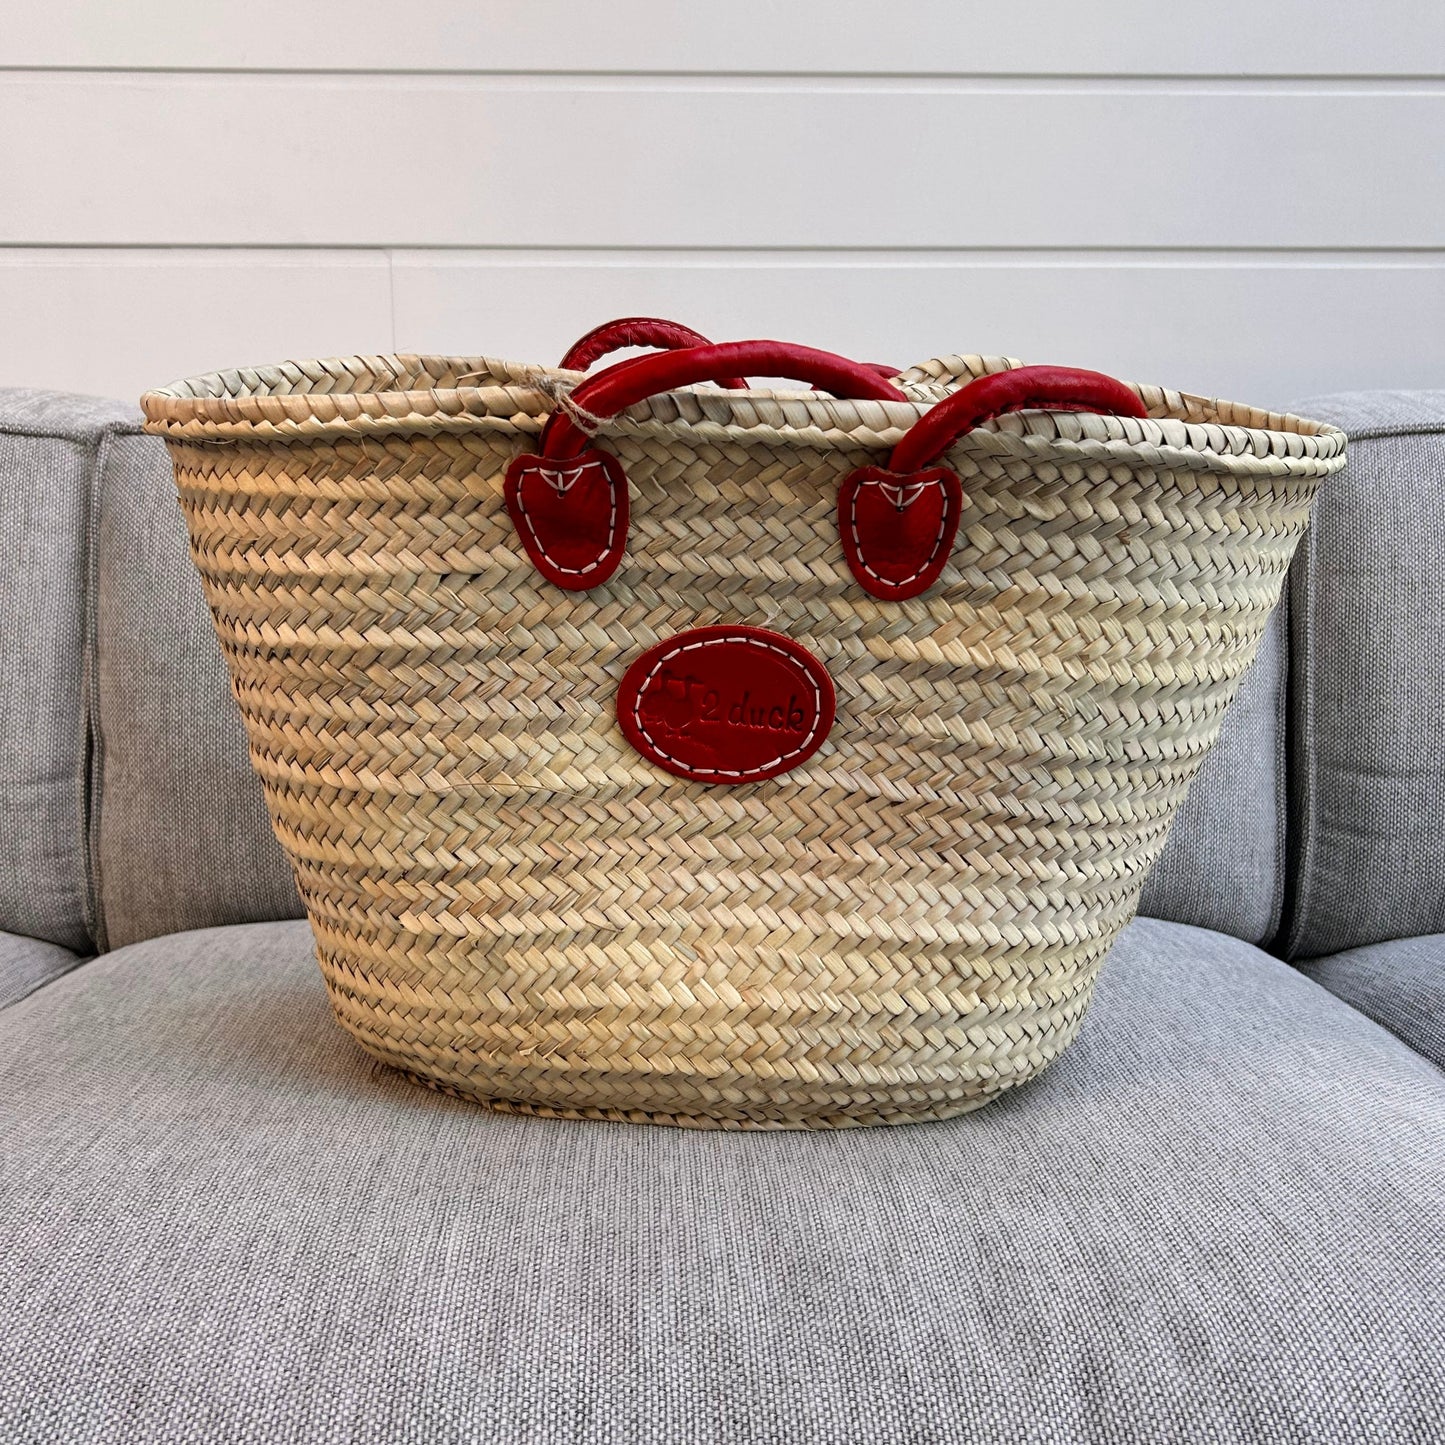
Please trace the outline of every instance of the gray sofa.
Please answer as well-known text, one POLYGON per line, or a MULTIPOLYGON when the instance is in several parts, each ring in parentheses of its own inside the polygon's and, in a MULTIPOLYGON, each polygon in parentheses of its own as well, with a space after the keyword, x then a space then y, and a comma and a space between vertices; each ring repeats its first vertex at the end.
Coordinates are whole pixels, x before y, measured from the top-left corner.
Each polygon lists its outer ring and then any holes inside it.
POLYGON ((165 456, 128 407, 74 397, 0 392, 0 490, 7 544, 0 558, 0 1250, 0 1441, 496 1441, 501 1442, 1420 1441, 1445 1439, 1445 405, 1445 393, 1338 396, 1298 404, 1352 433, 1350 469, 1328 485, 1268 640, 1102 981, 1079 1041, 1048 1074, 979 1112, 941 1124, 817 1135, 712 1133, 499 1116, 408 1084, 365 1057, 332 1022, 288 869, 270 833, 185 543, 165 456))

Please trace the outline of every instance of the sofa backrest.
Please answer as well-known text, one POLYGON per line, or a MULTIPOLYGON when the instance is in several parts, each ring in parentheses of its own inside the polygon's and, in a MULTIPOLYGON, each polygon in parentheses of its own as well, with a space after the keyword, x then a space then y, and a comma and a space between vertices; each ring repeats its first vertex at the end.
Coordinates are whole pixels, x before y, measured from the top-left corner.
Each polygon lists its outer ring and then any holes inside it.
MULTIPOLYGON (((190 560, 169 462, 162 442, 137 434, 138 417, 127 407, 106 411, 101 463, 87 471, 78 461, 64 487, 73 498, 68 590, 72 615, 50 629, 61 639, 44 660, 57 728, 71 727, 72 750, 42 763, 49 776, 64 772, 70 799, 68 896, 85 895, 85 928, 99 947, 116 947, 160 934, 216 924, 302 916, 291 873, 269 825, 197 574, 190 560), (82 638, 92 643, 85 690, 78 681, 82 638), (89 582, 82 587, 81 537, 88 536, 89 582)), ((1219 744, 1197 778, 1163 857, 1147 884, 1141 911, 1262 942, 1275 931, 1283 876, 1282 723, 1285 679, 1283 633, 1277 617, 1229 714, 1219 744)), ((61 413, 78 403, 58 399, 50 404, 61 413)), ((5 710, 15 686, 6 682, 5 710)))
POLYGON ((158 438, 134 436, 126 470, 104 478, 96 509, 93 596, 95 631, 91 826, 102 946, 112 948, 162 934, 212 925, 304 916, 288 863, 271 830, 258 780, 250 768, 245 737, 196 570, 191 561, 168 454, 158 438))
POLYGON ((1290 958, 1314 957, 1384 940, 1445 932, 1445 396, 1444 392, 1344 394, 1301 402, 1296 411, 1343 427, 1350 437, 1348 466, 1323 488, 1290 578, 1291 659, 1290 760, 1292 838, 1283 951, 1290 958))
POLYGON ((1271 943, 1278 931, 1282 913, 1287 842, 1286 791, 1284 760, 1287 686, 1287 606, 1284 599, 1268 625, 1255 660, 1225 716, 1219 738, 1194 780, 1161 856, 1145 883, 1139 910, 1143 915, 1193 924, 1260 944, 1271 943))
POLYGON ((0 551, 0 930, 44 939, 78 951, 88 951, 92 934, 90 869, 86 853, 85 606, 90 504, 120 428, 135 427, 130 409, 95 399, 7 389, 0 392, 0 511, 7 535, 0 551))

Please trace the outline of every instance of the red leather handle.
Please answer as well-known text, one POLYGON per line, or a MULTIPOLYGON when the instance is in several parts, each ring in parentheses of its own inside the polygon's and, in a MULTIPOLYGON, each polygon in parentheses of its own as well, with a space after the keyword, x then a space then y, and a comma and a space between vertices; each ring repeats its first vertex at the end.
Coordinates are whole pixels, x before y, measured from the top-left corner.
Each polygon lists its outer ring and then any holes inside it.
POLYGON ((1138 397, 1121 383, 1099 373, 1062 367, 1034 366, 979 377, 934 406, 918 420, 895 447, 887 467, 864 466, 845 478, 838 492, 838 523, 842 547, 856 580, 871 595, 887 601, 902 601, 922 594, 936 582, 946 568, 965 504, 960 477, 948 467, 933 465, 959 437, 983 422, 1007 412, 1029 409, 1074 410, 1143 417, 1147 414, 1138 397))
MULTIPOLYGON (((505 480, 505 501, 523 546, 542 575, 566 590, 581 591, 608 581, 623 559, 629 527, 628 482, 617 457, 590 444, 569 410, 603 421, 654 394, 740 371, 792 377, 840 397, 892 401, 908 399, 874 367, 819 350, 766 339, 686 347, 617 363, 580 384, 571 394, 571 408, 554 410, 543 430, 538 452, 514 457, 505 480)), ((960 478, 946 466, 931 466, 961 435, 995 416, 1025 409, 1077 410, 1143 418, 1148 414, 1137 395, 1115 379, 1090 371, 1041 365, 979 377, 923 414, 893 450, 888 467, 864 466, 845 477, 838 491, 837 514, 842 548, 858 584, 878 599, 900 602, 920 595, 936 582, 946 568, 964 505, 960 478)))
MULTIPOLYGON (((607 420, 630 406, 659 393, 711 379, 721 373, 742 372, 791 377, 841 397, 906 402, 904 394, 878 374, 874 368, 825 351, 787 343, 759 339, 694 347, 623 361, 587 379, 574 390, 570 399, 580 411, 607 420)), ((552 461, 578 456, 588 445, 588 438, 561 409, 551 416, 542 435, 541 455, 552 461)))
POLYGON ((902 475, 922 470, 938 459, 958 439, 979 424, 1005 413, 1034 409, 1080 411, 1145 418, 1148 412, 1137 395, 1121 382, 1095 371, 1045 365, 1025 367, 979 377, 928 410, 894 448, 887 470, 902 475))
MULTIPOLYGON (((675 350, 711 344, 707 337, 689 327, 663 318, 647 317, 625 317, 604 323, 588 332, 570 348, 560 363, 562 369, 586 371, 600 358, 614 351, 629 347, 675 350)), ((727 389, 748 389, 747 379, 740 377, 715 378, 718 385, 727 389)))

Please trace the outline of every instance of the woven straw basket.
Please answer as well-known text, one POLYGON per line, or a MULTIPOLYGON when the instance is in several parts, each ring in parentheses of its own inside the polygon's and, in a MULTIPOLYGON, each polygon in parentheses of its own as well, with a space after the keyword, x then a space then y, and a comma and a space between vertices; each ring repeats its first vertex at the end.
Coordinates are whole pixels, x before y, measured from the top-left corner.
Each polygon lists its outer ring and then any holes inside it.
MULTIPOLYGON (((1345 436, 1325 425, 1145 386, 1040 397, 1062 375, 999 358, 947 356, 896 375, 763 342, 648 355, 584 376, 475 357, 374 356, 217 373, 145 395, 146 427, 168 441, 190 536, 276 832, 293 865, 336 1016, 366 1050, 420 1080, 507 1110, 728 1127, 820 1127, 940 1118, 976 1107, 1049 1065, 1076 1035, 1100 963, 1124 923, 1263 633, 1319 482, 1343 463, 1345 436), (622 729, 619 696, 638 657, 691 629, 732 627, 832 679, 836 715, 774 775, 689 776, 622 729), (505 477, 543 456, 607 461, 625 539, 608 564, 562 585, 542 573, 505 477), (912 474, 958 480, 956 534, 921 592, 843 547, 839 488, 912 474), (903 458, 915 426, 972 383, 986 403, 903 458), (796 377, 823 390, 747 391, 700 384, 739 371, 796 377)), ((634 326, 603 339, 659 340, 634 326)), ((584 368, 605 345, 568 356, 584 368)))

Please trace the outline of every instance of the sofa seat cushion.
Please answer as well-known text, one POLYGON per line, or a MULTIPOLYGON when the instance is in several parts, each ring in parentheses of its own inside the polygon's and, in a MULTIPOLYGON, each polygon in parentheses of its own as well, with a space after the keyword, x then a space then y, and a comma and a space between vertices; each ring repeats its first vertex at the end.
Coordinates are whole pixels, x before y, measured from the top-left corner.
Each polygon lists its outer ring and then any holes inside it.
POLYGON ((169 936, 103 956, 0 1014, 0 1439, 15 1440, 702 1442, 1423 1440, 1445 1415, 1445 1173, 1445 1074, 1307 978, 1245 943, 1181 925, 1138 920, 1118 943, 1079 1041, 1049 1073, 981 1111, 945 1123, 825 1134, 719 1133, 502 1116, 416 1087, 364 1056, 331 1022, 304 924, 269 923, 169 936))
POLYGON ((74 968, 81 960, 82 956, 48 941, 8 933, 0 932, 0 1009, 15 1003, 48 981, 74 968))
POLYGON ((1381 1024, 1434 1063, 1445 1069, 1445 933, 1354 948, 1300 964, 1309 976, 1356 1009, 1381 1024))

